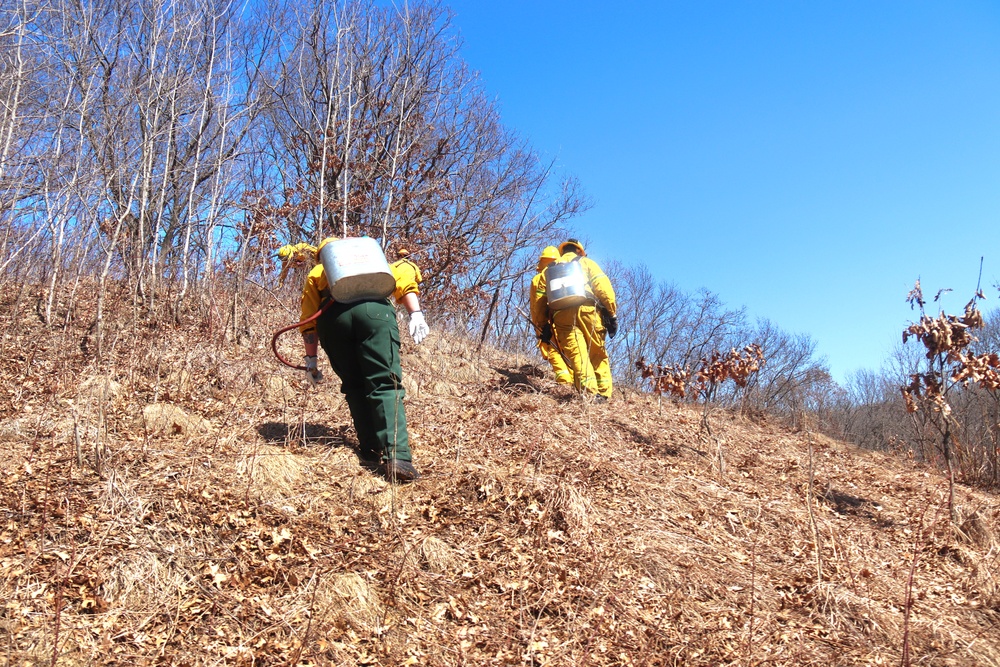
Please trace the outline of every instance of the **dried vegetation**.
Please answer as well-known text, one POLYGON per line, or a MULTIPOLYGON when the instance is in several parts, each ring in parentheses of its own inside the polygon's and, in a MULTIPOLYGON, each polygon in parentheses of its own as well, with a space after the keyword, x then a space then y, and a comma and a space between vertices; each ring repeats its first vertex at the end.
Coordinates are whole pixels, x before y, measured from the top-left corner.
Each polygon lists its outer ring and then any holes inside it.
MULTIPOLYGON (((699 410, 654 396, 618 393, 608 405, 590 405, 549 381, 536 361, 485 350, 437 331, 420 348, 403 342, 411 436, 422 481, 396 488, 358 467, 348 413, 333 378, 313 392, 272 359, 266 344, 285 313, 263 304, 234 341, 232 324, 133 325, 131 308, 118 313, 117 336, 102 364, 86 351, 85 329, 47 332, 40 326, 29 289, 1 295, 3 383, 0 387, 0 512, 0 659, 10 664, 372 665, 851 665, 855 664, 1000 665, 1000 546, 997 499, 959 485, 954 524, 945 508, 948 482, 940 472, 770 423, 727 414, 713 417, 713 443, 701 441, 699 410)), ((76 321, 91 321, 79 304, 76 321)))

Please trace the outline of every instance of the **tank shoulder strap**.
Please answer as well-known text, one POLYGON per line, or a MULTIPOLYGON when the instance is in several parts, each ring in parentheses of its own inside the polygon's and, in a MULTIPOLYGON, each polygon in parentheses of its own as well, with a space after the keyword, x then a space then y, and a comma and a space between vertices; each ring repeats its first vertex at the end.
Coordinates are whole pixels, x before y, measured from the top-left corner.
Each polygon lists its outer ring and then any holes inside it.
POLYGON ((581 261, 582 258, 578 255, 571 261, 578 263, 586 281, 586 288, 594 299, 596 302, 597 298, 594 292, 592 283, 590 275, 584 268, 581 261))

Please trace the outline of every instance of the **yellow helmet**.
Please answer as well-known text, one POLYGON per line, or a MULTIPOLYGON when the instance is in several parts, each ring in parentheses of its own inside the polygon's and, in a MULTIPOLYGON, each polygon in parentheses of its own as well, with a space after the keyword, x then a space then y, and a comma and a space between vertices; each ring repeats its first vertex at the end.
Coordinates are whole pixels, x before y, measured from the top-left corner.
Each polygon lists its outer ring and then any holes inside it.
POLYGON ((554 246, 551 245, 544 248, 539 257, 537 267, 539 272, 546 266, 560 257, 559 250, 554 246))
POLYGON ((564 254, 567 252, 574 252, 581 257, 586 255, 583 245, 576 239, 571 238, 561 243, 558 249, 560 255, 564 254))

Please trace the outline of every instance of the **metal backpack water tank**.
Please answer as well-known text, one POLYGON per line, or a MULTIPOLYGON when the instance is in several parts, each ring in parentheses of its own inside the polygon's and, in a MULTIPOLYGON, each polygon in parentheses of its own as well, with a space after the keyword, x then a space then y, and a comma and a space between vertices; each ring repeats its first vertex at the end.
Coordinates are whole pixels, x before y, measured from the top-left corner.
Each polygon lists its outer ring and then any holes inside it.
POLYGON ((544 272, 546 283, 546 295, 549 308, 553 310, 557 310, 584 305, 593 304, 593 300, 587 293, 586 289, 588 281, 583 269, 578 260, 567 262, 556 262, 549 265, 544 272))
POLYGON ((358 301, 387 298, 395 290, 395 279, 382 250, 377 241, 370 237, 354 237, 340 239, 328 243, 320 250, 320 259, 325 271, 331 296, 336 302, 351 303, 358 301))

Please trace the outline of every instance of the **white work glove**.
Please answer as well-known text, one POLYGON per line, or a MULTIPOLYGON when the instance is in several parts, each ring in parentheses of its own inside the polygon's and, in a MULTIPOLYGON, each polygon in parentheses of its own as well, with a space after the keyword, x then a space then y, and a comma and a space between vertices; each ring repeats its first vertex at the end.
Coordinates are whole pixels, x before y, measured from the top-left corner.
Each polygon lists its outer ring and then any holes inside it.
POLYGON ((315 387, 323 378, 322 372, 318 368, 316 356, 306 356, 304 357, 306 369, 305 373, 307 381, 313 386, 315 387))
POLYGON ((429 328, 421 311, 417 310, 409 314, 409 332, 415 343, 420 344, 426 337, 429 333, 429 328))

